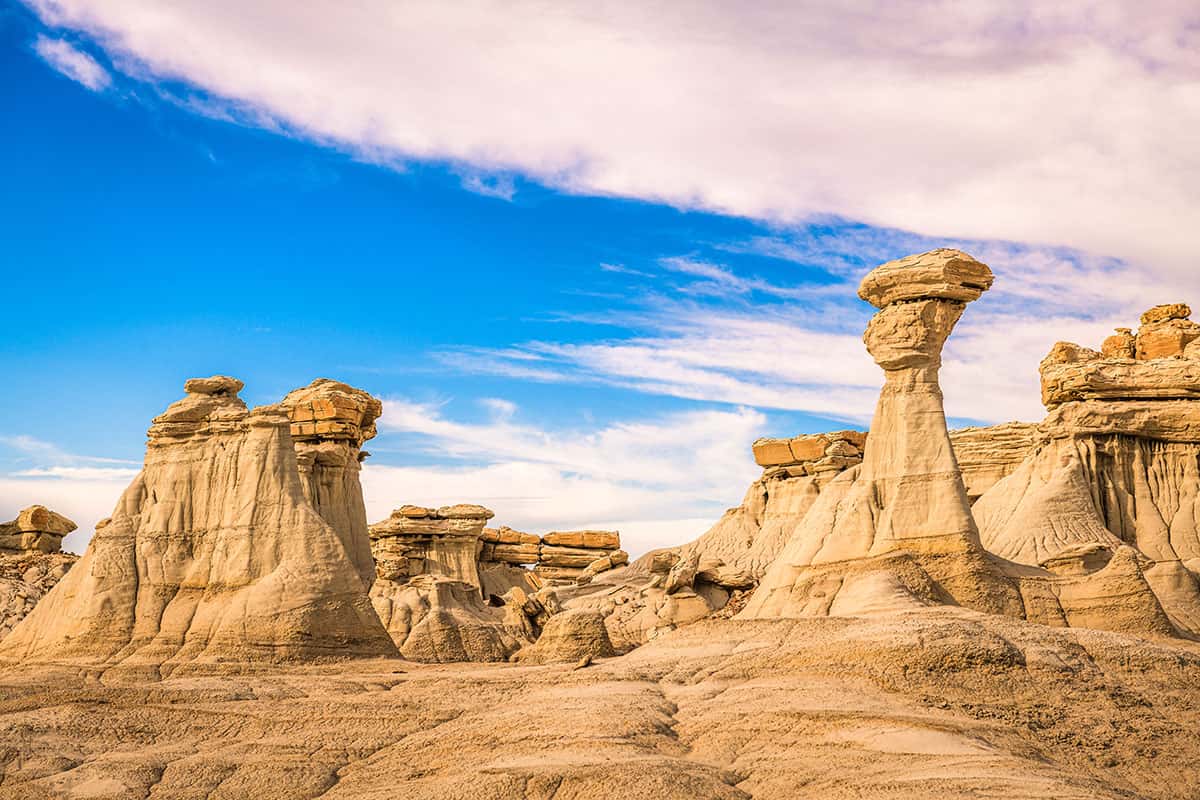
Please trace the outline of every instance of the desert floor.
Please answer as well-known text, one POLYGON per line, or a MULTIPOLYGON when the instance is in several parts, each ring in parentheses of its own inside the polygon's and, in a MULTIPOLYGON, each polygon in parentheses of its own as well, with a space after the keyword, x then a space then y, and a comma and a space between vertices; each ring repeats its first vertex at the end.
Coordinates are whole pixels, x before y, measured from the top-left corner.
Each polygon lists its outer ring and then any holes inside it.
POLYGON ((283 669, 236 676, 194 675, 138 684, 109 675, 26 669, 0 674, 0 798, 396 798, 568 800, 587 798, 1003 797, 1012 798, 1200 797, 1200 644, 1082 630, 1054 629, 947 607, 901 615, 758 622, 710 620, 676 631, 622 657, 601 660, 589 666, 428 665, 386 659, 283 669))

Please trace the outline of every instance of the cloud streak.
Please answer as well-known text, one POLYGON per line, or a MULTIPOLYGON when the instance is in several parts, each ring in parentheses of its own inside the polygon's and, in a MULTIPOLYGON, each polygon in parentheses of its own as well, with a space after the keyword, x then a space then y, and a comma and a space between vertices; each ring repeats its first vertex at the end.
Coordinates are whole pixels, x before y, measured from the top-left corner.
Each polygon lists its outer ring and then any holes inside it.
POLYGON ((48 65, 65 76, 96 92, 106 90, 112 83, 111 75, 94 58, 62 39, 55 39, 39 34, 34 43, 34 50, 48 65))

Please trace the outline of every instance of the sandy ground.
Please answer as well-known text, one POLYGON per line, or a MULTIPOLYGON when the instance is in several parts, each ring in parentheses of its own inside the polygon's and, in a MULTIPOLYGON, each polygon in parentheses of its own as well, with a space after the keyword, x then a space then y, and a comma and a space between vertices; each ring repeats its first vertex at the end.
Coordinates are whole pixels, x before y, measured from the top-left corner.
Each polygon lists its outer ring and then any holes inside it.
POLYGON ((591 666, 430 665, 380 660, 272 670, 255 675, 182 677, 139 686, 43 666, 0 674, 0 798, 384 798, 569 800, 625 798, 1200 798, 1200 644, 1056 629, 944 607, 902 615, 753 622, 711 620, 689 626, 622 657, 600 660, 591 666))

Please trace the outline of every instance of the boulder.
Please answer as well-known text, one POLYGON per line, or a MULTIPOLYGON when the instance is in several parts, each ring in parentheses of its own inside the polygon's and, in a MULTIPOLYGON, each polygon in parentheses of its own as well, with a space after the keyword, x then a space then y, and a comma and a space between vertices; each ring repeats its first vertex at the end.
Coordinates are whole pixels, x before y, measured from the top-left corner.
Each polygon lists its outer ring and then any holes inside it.
POLYGON ((994 277, 988 267, 962 251, 943 248, 889 262, 878 267, 866 276, 859 287, 859 297, 881 309, 900 301, 934 299, 965 303, 976 300, 991 287, 994 277))
POLYGON ((549 618, 536 642, 516 653, 516 660, 525 664, 577 663, 586 658, 598 658, 616 655, 605 624, 604 616, 600 612, 589 610, 565 610, 549 618))
POLYGON ((60 551, 63 538, 78 527, 69 519, 40 505, 34 505, 20 511, 15 519, 6 523, 0 523, 0 554, 30 552, 55 553, 60 551))

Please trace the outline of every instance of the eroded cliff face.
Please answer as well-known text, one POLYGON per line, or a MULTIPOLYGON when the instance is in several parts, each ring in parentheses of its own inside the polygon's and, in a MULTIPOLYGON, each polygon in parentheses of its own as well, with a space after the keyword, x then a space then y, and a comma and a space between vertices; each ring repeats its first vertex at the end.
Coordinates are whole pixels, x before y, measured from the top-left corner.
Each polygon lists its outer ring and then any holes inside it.
POLYGON ((226 669, 244 663, 331 659, 395 654, 394 646, 370 606, 365 587, 339 534, 319 515, 305 497, 285 410, 275 405, 248 410, 237 395, 243 383, 230 377, 188 380, 185 398, 171 405, 151 426, 143 469, 122 496, 110 520, 98 527, 84 557, 0 645, 0 660, 68 662, 107 669, 117 667, 158 675, 184 668, 226 669))
POLYGON ((1132 563, 1126 570, 1142 574, 1179 633, 1200 635, 1200 433, 1200 327, 1188 319, 1190 308, 1176 304, 1148 310, 1138 333, 1122 328, 1105 342, 1101 352, 1060 341, 1041 364, 1043 398, 1050 412, 1037 429, 1037 440, 1019 466, 980 498, 975 507, 985 547, 1010 560, 1027 565, 1054 565, 1075 551, 1089 551, 1093 570, 1103 568, 1121 552, 1132 563))

